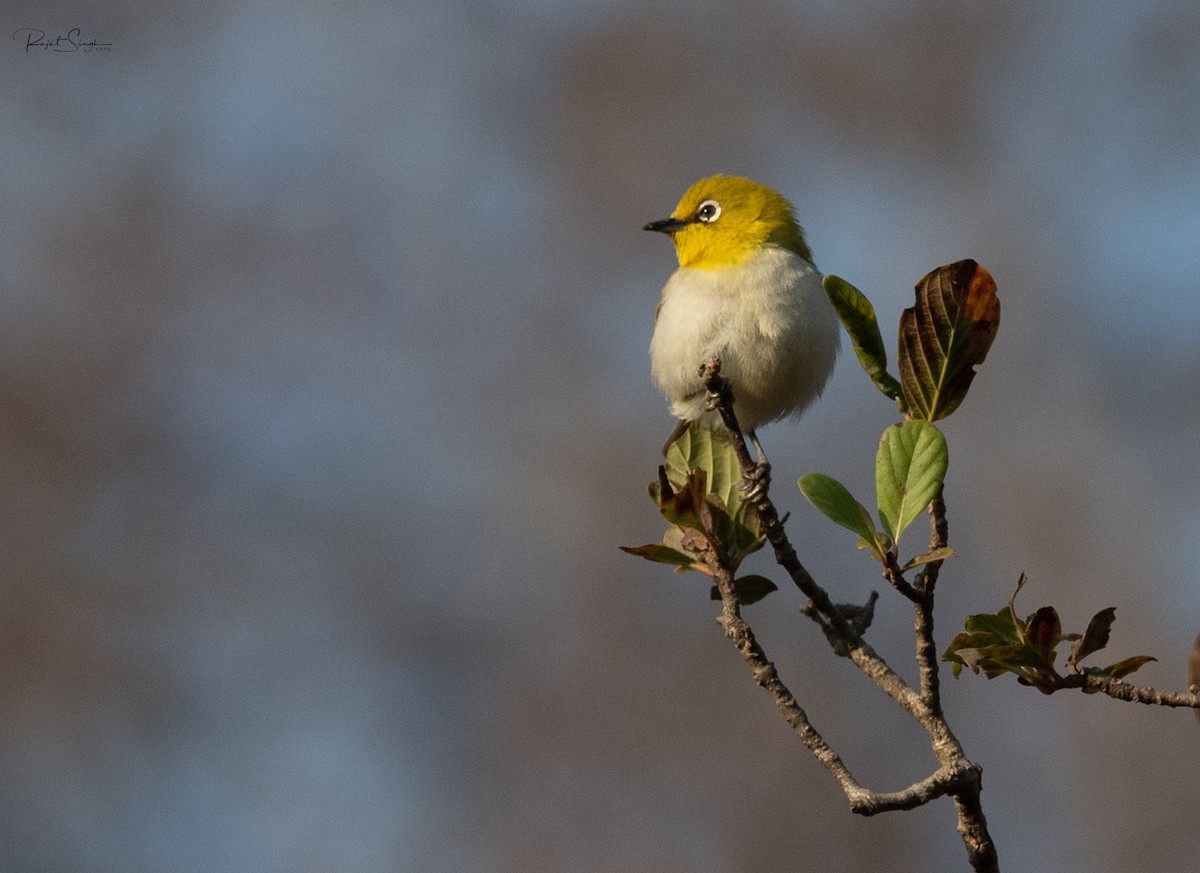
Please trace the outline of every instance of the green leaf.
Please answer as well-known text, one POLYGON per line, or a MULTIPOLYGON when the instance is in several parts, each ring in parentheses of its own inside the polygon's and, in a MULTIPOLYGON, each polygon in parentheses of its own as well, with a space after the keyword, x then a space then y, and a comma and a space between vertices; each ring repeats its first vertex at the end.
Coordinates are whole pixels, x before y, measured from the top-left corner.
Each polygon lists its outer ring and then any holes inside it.
POLYGON ((810 472, 799 478, 798 486, 810 503, 832 521, 858 535, 861 546, 871 549, 881 561, 886 550, 881 543, 868 510, 851 495, 844 485, 825 474, 810 472))
POLYGON ((1138 670, 1147 663, 1158 660, 1152 656, 1140 655, 1124 659, 1113 664, 1103 669, 1104 673, 1113 678, 1119 679, 1138 670))
POLYGON ((736 515, 745 503, 744 496, 738 487, 741 480, 741 470, 727 432, 722 428, 712 428, 693 422, 685 433, 669 447, 665 460, 666 473, 671 482, 682 483, 693 470, 703 470, 707 473, 706 491, 719 496, 730 515, 736 515))
POLYGON ((985 650, 988 657, 984 669, 989 679, 1007 672, 1012 672, 1020 678, 1033 679, 1032 684, 1038 684, 1038 674, 1044 671, 1052 675, 1053 670, 1044 653, 1027 644, 991 647, 985 650))
POLYGON ((716 554, 723 554, 735 570, 745 557, 762 547, 765 541, 758 515, 739 489, 740 468, 726 432, 694 424, 669 447, 665 465, 659 467, 658 479, 649 485, 649 493, 669 526, 660 544, 620 548, 629 553, 651 560, 674 565, 680 570, 692 569, 711 575, 711 569, 705 564, 716 554))
POLYGON ((901 387, 899 382, 886 371, 887 356, 873 306, 864 294, 848 282, 835 275, 827 275, 823 281, 824 289, 851 340, 857 356, 864 370, 882 393, 898 401, 901 396, 901 387))
POLYGON ((965 622, 965 627, 968 633, 986 634, 1005 644, 1018 644, 1023 642, 1022 636, 1023 624, 1019 626, 1015 620, 1011 607, 1007 606, 994 614, 981 614, 969 615, 965 622))
POLYGON ((948 465, 948 451, 945 440, 936 427, 926 421, 910 420, 888 428, 881 437, 876 459, 876 482, 878 506, 884 531, 897 543, 901 534, 914 518, 925 510, 941 488, 948 465))
MULTIPOLYGON (((743 606, 752 604, 761 600, 774 591, 778 590, 776 585, 769 578, 759 575, 751 574, 735 578, 734 586, 738 601, 743 606)), ((717 586, 713 585, 710 591, 710 596, 712 600, 720 601, 722 599, 717 586)))
POLYGON ((1000 638, 984 634, 959 633, 943 653, 942 660, 950 662, 955 676, 960 674, 962 666, 966 666, 976 673, 983 672, 989 680, 1007 672, 1012 672, 1019 677, 1033 677, 1036 681, 1046 666, 1044 658, 1031 647, 1021 643, 1003 643, 1000 638))
POLYGON ((619 546, 620 549, 630 554, 642 557, 650 561, 674 565, 684 568, 691 566, 695 561, 694 557, 660 543, 655 543, 635 547, 619 546))
POLYGON ((953 548, 947 547, 940 547, 931 551, 915 556, 907 561, 901 568, 901 572, 907 572, 908 570, 918 566, 930 563, 943 561, 954 556, 953 548))
POLYGON ((965 398, 977 366, 983 362, 999 327, 1000 307, 994 280, 984 268, 972 260, 964 260, 936 268, 920 280, 916 287, 916 304, 901 314, 899 336, 899 367, 902 395, 912 417, 934 421, 951 414, 965 398))
POLYGON ((707 512, 711 518, 711 528, 706 527, 728 551, 736 568, 745 557, 761 548, 765 542, 757 512, 746 499, 741 487, 741 469, 727 431, 693 423, 685 433, 669 447, 663 476, 671 482, 685 482, 694 470, 703 470, 706 475, 703 487, 707 512))

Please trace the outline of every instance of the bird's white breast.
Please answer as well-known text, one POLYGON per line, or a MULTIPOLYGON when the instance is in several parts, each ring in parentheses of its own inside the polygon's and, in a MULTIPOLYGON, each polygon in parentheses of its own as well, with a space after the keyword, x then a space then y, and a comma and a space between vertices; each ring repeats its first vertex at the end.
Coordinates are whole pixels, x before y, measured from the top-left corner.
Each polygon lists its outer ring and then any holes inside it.
POLYGON ((722 372, 733 385, 739 422, 745 431, 788 414, 798 414, 821 391, 834 365, 838 344, 837 318, 821 287, 821 277, 815 267, 789 250, 768 246, 745 263, 721 268, 679 268, 669 279, 662 292, 650 349, 652 375, 677 417, 688 420, 704 417, 704 398, 697 371, 711 355, 722 359, 722 372))

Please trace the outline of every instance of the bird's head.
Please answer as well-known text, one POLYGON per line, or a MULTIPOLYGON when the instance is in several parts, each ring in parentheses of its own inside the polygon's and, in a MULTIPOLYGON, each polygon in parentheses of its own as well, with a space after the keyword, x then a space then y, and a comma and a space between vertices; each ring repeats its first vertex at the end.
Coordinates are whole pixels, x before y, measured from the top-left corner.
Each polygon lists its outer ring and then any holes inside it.
POLYGON ((788 249, 806 260, 811 260, 811 254, 790 203, 774 190, 746 178, 716 175, 698 181, 687 190, 669 218, 648 223, 643 229, 666 233, 673 238, 681 267, 713 268, 743 263, 767 245, 788 249))

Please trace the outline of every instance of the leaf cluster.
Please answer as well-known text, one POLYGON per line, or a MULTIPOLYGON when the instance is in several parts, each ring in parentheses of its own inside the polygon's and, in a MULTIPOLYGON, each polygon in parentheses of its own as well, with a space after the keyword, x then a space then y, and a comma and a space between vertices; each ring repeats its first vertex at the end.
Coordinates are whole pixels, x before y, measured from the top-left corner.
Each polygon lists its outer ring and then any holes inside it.
POLYGON ((1089 673, 1120 679, 1156 659, 1145 655, 1129 657, 1100 668, 1079 668, 1081 660, 1107 647, 1116 609, 1108 607, 1095 614, 1089 622, 1084 633, 1064 633, 1057 611, 1051 606, 1041 607, 1022 620, 1017 618, 1015 603, 1017 595, 1026 582, 1026 576, 1022 574, 1008 604, 998 612, 972 615, 966 619, 965 630, 954 637, 941 659, 950 663, 953 674, 958 677, 964 665, 976 673, 983 672, 989 680, 1005 673, 1013 673, 1021 684, 1032 686, 1047 694, 1073 685, 1054 668, 1059 646, 1066 641, 1071 644, 1066 663, 1068 674, 1089 673))
POLYGON ((937 267, 917 282, 915 304, 902 312, 899 325, 898 356, 899 380, 887 372, 887 357, 873 307, 863 293, 840 277, 829 275, 824 280, 824 289, 849 335, 862 368, 881 392, 895 401, 906 417, 932 422, 947 417, 962 403, 974 378, 976 366, 983 363, 999 328, 1000 306, 995 283, 989 272, 975 261, 968 259, 937 267))
MULTIPOLYGON (((758 516, 740 488, 740 469, 727 432, 694 424, 669 447, 664 465, 659 466, 658 479, 649 486, 650 496, 669 526, 661 542, 632 547, 621 546, 622 550, 652 561, 673 565, 677 571, 694 570, 712 576, 721 556, 725 557, 725 565, 735 570, 748 555, 760 549, 765 541, 758 516)), ((764 576, 746 575, 735 578, 735 587, 741 604, 757 602, 778 587, 764 576)), ((713 599, 721 599, 714 585, 710 593, 713 599)))
MULTIPOLYGON (((901 533, 929 504, 941 489, 948 464, 948 452, 945 440, 937 428, 927 422, 910 420, 890 427, 883 433, 876 455, 876 485, 879 528, 875 524, 869 511, 838 481, 824 474, 811 472, 797 480, 801 491, 815 507, 833 521, 857 534, 857 547, 869 550, 875 559, 886 565, 894 563, 901 533)), ((950 557, 953 552, 948 548, 941 548, 914 556, 899 568, 902 572, 916 566, 950 557)))
POLYGON ((900 534, 939 495, 949 462, 946 441, 933 422, 951 414, 964 400, 978 365, 983 362, 998 330, 1000 307, 993 278, 972 259, 937 267, 917 283, 914 305, 901 314, 898 343, 898 378, 889 374, 887 356, 873 306, 864 294, 839 276, 826 276, 823 287, 851 340, 860 364, 877 388, 896 403, 906 420, 884 431, 876 453, 875 478, 879 525, 841 483, 821 473, 808 473, 799 480, 800 489, 814 506, 838 524, 857 534, 859 547, 868 550, 875 559, 901 573, 917 565, 943 560, 953 553, 945 547, 917 555, 901 565, 897 557, 900 534))

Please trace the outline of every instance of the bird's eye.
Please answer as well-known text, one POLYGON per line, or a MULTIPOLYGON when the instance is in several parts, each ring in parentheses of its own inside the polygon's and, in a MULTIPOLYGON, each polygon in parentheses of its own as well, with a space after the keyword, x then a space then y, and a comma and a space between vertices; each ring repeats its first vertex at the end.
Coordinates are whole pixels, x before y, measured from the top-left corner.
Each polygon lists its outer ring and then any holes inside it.
POLYGON ((711 223, 717 220, 721 213, 721 208, 718 202, 710 199, 701 203, 696 212, 697 219, 703 223, 711 223))

